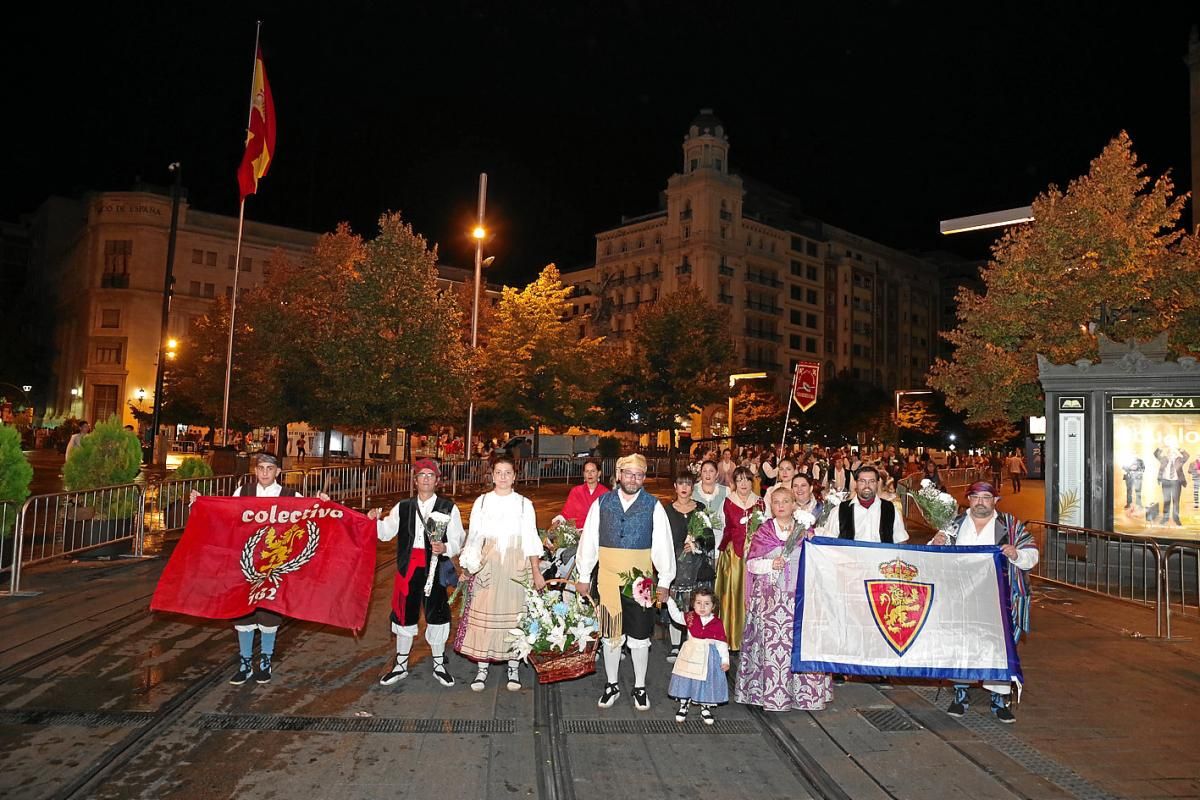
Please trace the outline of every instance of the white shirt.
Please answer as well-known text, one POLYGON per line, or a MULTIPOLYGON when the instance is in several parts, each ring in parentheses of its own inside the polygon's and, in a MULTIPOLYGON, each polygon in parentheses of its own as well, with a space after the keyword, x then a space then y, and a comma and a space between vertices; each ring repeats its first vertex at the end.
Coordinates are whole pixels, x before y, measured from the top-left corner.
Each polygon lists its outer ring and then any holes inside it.
MULTIPOLYGON (((889 502, 876 497, 869 507, 864 507, 857 498, 846 501, 852 504, 854 527, 854 541, 880 542, 879 529, 882 503, 889 502)), ((899 544, 905 542, 909 539, 902 516, 897 509, 893 527, 893 543, 899 544)), ((835 508, 830 515, 826 526, 829 537, 837 537, 840 533, 840 518, 839 509, 835 508)))
MULTIPOLYGON (((252 484, 255 490, 254 494, 245 496, 251 496, 273 498, 279 497, 283 487, 278 482, 274 482, 269 486, 264 488, 261 484, 256 481, 252 484)), ((235 496, 243 496, 242 490, 244 486, 239 486, 232 495, 235 496)), ((304 497, 298 493, 294 497, 304 497)))
POLYGON ((470 572, 475 573, 482 567, 482 549, 485 542, 490 541, 501 550, 519 547, 524 558, 539 557, 543 551, 543 546, 537 532, 535 511, 530 500, 515 492, 500 496, 493 491, 480 496, 473 505, 469 521, 469 530, 459 563, 470 572))
MULTIPOLYGON (((445 542, 446 546, 445 557, 453 557, 461 551, 466 536, 458 506, 453 505, 449 514, 450 520, 447 526, 445 542)), ((390 541, 398 535, 402 521, 399 502, 392 507, 387 517, 377 520, 377 536, 380 541, 390 541)), ((416 521, 413 549, 425 549, 424 525, 420 521, 421 517, 428 519, 437 498, 435 493, 426 500, 415 497, 420 515, 416 521)))
MULTIPOLYGON (((994 512, 991 517, 983 528, 978 530, 969 512, 961 524, 953 545, 957 546, 990 545, 997 545, 995 527, 999 515, 994 512)), ((1020 570, 1028 571, 1038 564, 1039 554, 1035 547, 1018 548, 1018 556, 1016 560, 1010 559, 1020 570)))
MULTIPOLYGON (((669 520, 662 504, 654 501, 651 553, 652 563, 658 575, 659 588, 667 588, 675 577, 676 569, 674 546, 670 530, 669 520)), ((592 571, 599 559, 599 543, 600 505, 604 498, 591 505, 581 533, 576 558, 580 579, 589 582, 592 571)), ((616 492, 623 509, 627 512, 643 490, 639 490, 638 494, 628 498, 619 487, 616 492)))

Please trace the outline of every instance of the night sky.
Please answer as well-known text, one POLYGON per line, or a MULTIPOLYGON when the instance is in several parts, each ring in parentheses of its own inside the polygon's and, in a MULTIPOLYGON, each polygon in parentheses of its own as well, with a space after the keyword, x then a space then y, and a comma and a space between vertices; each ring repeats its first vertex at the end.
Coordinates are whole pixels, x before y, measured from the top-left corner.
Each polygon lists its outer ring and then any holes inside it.
POLYGON ((479 171, 488 172, 494 279, 522 282, 551 260, 566 268, 590 262, 596 232, 657 207, 658 194, 681 164, 680 140, 700 107, 713 107, 730 134, 732 167, 797 196, 807 214, 906 250, 951 247, 968 256, 983 256, 991 234, 939 238, 938 219, 1027 204, 1049 182, 1063 183, 1082 172, 1109 139, 1125 128, 1154 173, 1171 169, 1181 191, 1190 185, 1186 50, 1189 28, 1200 21, 1200 3, 839 3, 836 10, 814 12, 807 3, 625 2, 320 4, 321 14, 255 4, 210 4, 201 11, 168 9, 160 2, 142 9, 60 13, 53 17, 8 10, 3 49, 6 117, 0 219, 13 220, 52 193, 128 188, 136 179, 167 184, 166 164, 179 159, 194 207, 236 215, 236 168, 243 147, 255 18, 264 19, 262 43, 279 119, 277 157, 246 210, 250 218, 324 232, 343 219, 369 235, 380 212, 397 209, 440 248, 444 263, 467 265, 471 259, 470 228, 479 171))

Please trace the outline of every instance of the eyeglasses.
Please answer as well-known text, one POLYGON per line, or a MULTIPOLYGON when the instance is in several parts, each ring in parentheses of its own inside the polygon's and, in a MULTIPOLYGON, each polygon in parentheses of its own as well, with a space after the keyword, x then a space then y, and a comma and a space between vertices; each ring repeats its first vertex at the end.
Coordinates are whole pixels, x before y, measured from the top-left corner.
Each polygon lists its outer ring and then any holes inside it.
POLYGON ((437 477, 435 473, 429 472, 421 472, 416 475, 417 478, 432 479, 437 477))
POLYGON ((972 494, 968 496, 967 500, 993 500, 996 498, 992 495, 988 494, 972 494))
POLYGON ((622 470, 622 474, 627 477, 632 478, 636 480, 644 480, 646 476, 645 477, 645 473, 640 473, 627 470, 622 470))

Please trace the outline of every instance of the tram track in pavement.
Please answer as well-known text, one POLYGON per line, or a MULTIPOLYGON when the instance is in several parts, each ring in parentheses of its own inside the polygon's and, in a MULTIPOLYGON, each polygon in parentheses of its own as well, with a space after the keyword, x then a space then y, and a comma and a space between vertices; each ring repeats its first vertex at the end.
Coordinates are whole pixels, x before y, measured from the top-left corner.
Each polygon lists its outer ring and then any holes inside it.
MULTIPOLYGON (((68 800, 91 797, 105 779, 128 764, 181 720, 210 691, 224 682, 237 660, 237 656, 231 656, 211 668, 201 676, 160 704, 158 708, 149 714, 146 723, 133 729, 89 764, 67 784, 49 796, 54 800, 68 800)), ((148 611, 143 609, 110 624, 108 632, 119 627, 116 623, 127 623, 130 619, 144 616, 148 611)), ((376 563, 375 576, 394 567, 395 558, 376 563)), ((289 643, 291 649, 301 645, 316 630, 301 634, 301 639, 289 643)), ((39 665, 55 658, 47 652, 38 655, 39 665)), ((290 629, 294 620, 285 618, 280 633, 290 629)), ((82 637, 78 637, 69 644, 80 646, 82 637)), ((62 645, 49 649, 58 652, 62 645)))

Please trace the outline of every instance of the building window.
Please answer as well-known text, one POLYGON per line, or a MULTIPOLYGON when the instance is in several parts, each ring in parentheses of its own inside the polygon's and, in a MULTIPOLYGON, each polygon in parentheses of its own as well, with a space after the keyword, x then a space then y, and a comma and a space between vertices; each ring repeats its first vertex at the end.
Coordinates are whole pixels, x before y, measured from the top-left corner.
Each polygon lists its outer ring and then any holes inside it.
POLYGON ((796 350, 800 349, 801 345, 801 337, 795 333, 790 336, 790 344, 791 348, 796 350))
POLYGON ((698 159, 691 159, 690 161, 689 172, 695 172, 698 168, 698 159))
POLYGON ((806 315, 806 326, 811 329, 818 329, 818 323, 817 316, 810 313, 806 315))
POLYGON ((803 301, 803 292, 802 287, 793 284, 790 288, 791 299, 797 301, 803 301))
POLYGON ((816 243, 812 242, 806 242, 806 253, 811 256, 818 256, 818 251, 816 243))
POLYGON ((817 305, 818 301, 818 295, 816 291, 811 289, 806 290, 806 302, 811 305, 817 305))
POLYGON ((816 338, 812 337, 807 337, 805 341, 805 348, 806 352, 811 353, 817 353, 818 350, 816 338))
POLYGON ((718 171, 722 170, 722 159, 714 159, 714 168, 718 171))
POLYGON ((233 291, 232 286, 225 286, 225 295, 227 300, 232 302, 233 295, 233 291))
POLYGON ((92 410, 95 420, 105 420, 112 416, 118 415, 118 385, 93 385, 92 390, 92 410))
POLYGON ((104 271, 106 275, 127 275, 129 271, 129 265, 132 255, 132 240, 105 240, 105 254, 104 271))
POLYGON ((114 342, 105 342, 97 345, 95 353, 95 363, 100 364, 114 364, 118 365, 122 363, 122 344, 114 342))
POLYGON ((826 343, 826 353, 832 355, 834 352, 834 342, 827 340, 826 343))
POLYGON ((203 287, 203 296, 210 299, 215 297, 215 285, 212 283, 205 283, 203 287))
POLYGON ((120 328, 120 318, 121 314, 120 309, 110 309, 106 308, 101 310, 101 328, 120 328))
POLYGON ((214 251, 206 251, 206 265, 210 267, 215 267, 217 264, 217 253, 214 251))
POLYGON ((858 344, 854 344, 852 347, 852 351, 854 356, 862 356, 862 347, 858 344))
MULTIPOLYGON (((247 272, 251 270, 251 259, 248 257, 242 257, 241 262, 241 271, 247 272)), ((231 255, 228 257, 227 268, 230 270, 234 269, 233 268, 235 256, 231 255)), ((215 266, 215 261, 213 263, 215 266)))
POLYGON ((791 324, 796 325, 802 325, 802 315, 800 311, 794 309, 790 311, 790 320, 791 324))
POLYGON ((683 231, 682 238, 686 239, 690 238, 690 226, 683 226, 683 231))
POLYGON ((189 295, 195 297, 201 297, 201 281, 191 281, 189 287, 189 295))
POLYGON ((201 249, 192 249, 192 264, 203 264, 204 260, 204 251, 201 249))
POLYGON ((799 277, 803 275, 803 265, 799 262, 795 260, 791 260, 790 264, 791 274, 795 276, 799 277))

